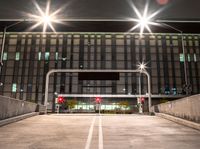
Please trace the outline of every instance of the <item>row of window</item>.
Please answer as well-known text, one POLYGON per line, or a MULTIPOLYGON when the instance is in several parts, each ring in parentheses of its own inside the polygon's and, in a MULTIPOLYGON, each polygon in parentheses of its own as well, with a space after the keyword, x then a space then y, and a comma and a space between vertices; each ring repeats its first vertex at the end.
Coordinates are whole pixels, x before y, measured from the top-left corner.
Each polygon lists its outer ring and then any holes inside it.
MULTIPOLYGON (((170 38, 174 39, 178 39, 178 37, 182 36, 178 33, 176 34, 164 33, 155 33, 153 34, 145 33, 144 36, 139 35, 141 34, 135 33, 131 33, 124 35, 123 33, 110 33, 112 34, 101 32, 97 33, 93 32, 83 33, 64 32, 55 34, 49 33, 44 34, 42 33, 35 33, 31 32, 33 33, 22 33, 24 34, 19 33, 15 34, 13 33, 9 33, 9 37, 12 38, 16 38, 20 36, 22 38, 28 38, 32 39, 33 37, 40 38, 42 37, 44 39, 48 37, 50 38, 57 39, 55 38, 63 39, 64 36, 70 38, 73 36, 73 38, 79 38, 82 36, 85 38, 91 37, 89 38, 96 38, 94 37, 101 38, 103 35, 106 39, 108 38, 112 38, 113 36, 118 39, 123 39, 125 35, 127 37, 125 38, 131 38, 132 35, 135 39, 143 39, 147 36, 151 39, 155 39, 156 36, 159 40, 160 39, 164 36, 166 39, 170 39, 170 38)), ((186 36, 189 39, 199 39, 199 35, 195 34, 183 34, 185 40, 186 36)), ((1 38, 3 36, 1 35, 0 35, 1 38)))
MULTIPOLYGON (((105 43, 108 45, 111 45, 113 39, 115 40, 117 45, 121 45, 125 44, 124 42, 125 38, 127 42, 127 44, 130 44, 130 36, 126 36, 126 38, 123 34, 121 37, 115 36, 107 36, 97 35, 97 44, 101 44, 101 38, 105 39, 105 43)), ((34 40, 36 41, 36 45, 41 44, 45 44, 47 40, 49 40, 51 45, 55 45, 57 42, 57 38, 56 38, 49 36, 48 39, 44 37, 42 37, 42 41, 39 35, 39 38, 35 38, 34 40)), ((160 42, 161 44, 161 40, 162 38, 166 40, 167 45, 171 45, 170 40, 170 36, 157 36, 157 38, 150 36, 149 37, 150 45, 155 45, 155 40, 158 40, 158 44, 160 42)), ((188 41, 189 43, 189 45, 193 45, 193 40, 195 44, 197 46, 199 46, 199 39, 197 36, 193 38, 194 37, 188 36, 184 36, 184 40, 188 41)), ((90 36, 90 39, 88 39, 88 36, 84 36, 83 38, 84 40, 84 44, 86 44, 90 45, 94 44, 95 40, 94 37, 96 36, 90 36)), ((137 45, 145 45, 145 42, 146 38, 143 38, 136 36, 135 35, 134 40, 137 45)), ((16 45, 17 43, 17 39, 19 39, 20 38, 19 36, 15 36, 15 37, 10 36, 9 40, 9 44, 12 45, 16 45)), ((26 39, 28 40, 27 44, 31 44, 33 38, 31 37, 23 36, 25 37, 21 37, 21 42, 23 44, 24 44, 26 39)), ((73 36, 73 43, 75 44, 79 44, 80 42, 80 36, 73 36)), ((178 36, 171 36, 172 41, 174 45, 178 45, 178 36)), ((72 39, 70 35, 69 34, 68 36, 66 36, 68 44, 69 42, 70 44, 72 39)), ((63 38, 58 37, 58 42, 59 44, 63 44, 63 38)))
POLYGON ((188 54, 187 53, 186 58, 183 53, 179 55, 180 59, 180 62, 184 62, 184 60, 187 60, 189 62, 193 62, 191 61, 197 62, 198 61, 197 56, 194 52, 194 54, 188 54))
MULTIPOLYGON (((195 62, 199 61, 199 56, 194 53, 192 54, 187 54, 186 57, 187 58, 184 58, 184 54, 182 52, 180 55, 179 53, 180 62, 184 62, 184 59, 186 59, 188 62, 194 61, 195 62)), ((46 59, 44 60, 49 60, 50 56, 50 52, 45 52, 44 58, 46 59)), ((18 61, 20 60, 20 52, 16 52, 15 56, 15 60, 18 61)), ((3 57, 4 62, 6 60, 8 60, 8 53, 6 52, 4 52, 3 57)), ((38 60, 40 61, 42 58, 42 52, 38 52, 38 60)), ((58 52, 56 52, 55 55, 55 60, 59 60, 58 52)))
MULTIPOLYGON (((160 93, 168 94, 172 94, 176 95, 177 93, 177 88, 174 88, 174 87, 170 89, 168 86, 164 88, 164 93, 163 90, 162 92, 163 88, 160 89, 160 93)), ((14 83, 12 85, 12 92, 15 93, 17 92, 17 85, 18 84, 14 83)), ((122 91, 124 92, 126 90, 124 87, 122 91)), ((23 89, 20 89, 20 92, 23 92, 23 89)), ((29 84, 29 88, 30 87, 33 85, 29 84)), ((88 91, 88 87, 86 90, 88 91)))
MULTIPOLYGON (((20 52, 16 52, 15 56, 15 60, 17 61, 20 60, 20 52)), ((6 60, 8 60, 8 54, 9 53, 5 52, 3 54, 3 58, 4 62, 6 60)), ((45 60, 49 60, 50 56, 50 52, 45 52, 45 60)), ((41 60, 42 56, 42 52, 38 52, 38 60, 41 60)), ((56 52, 55 55, 55 59, 58 60, 58 52, 56 52)))

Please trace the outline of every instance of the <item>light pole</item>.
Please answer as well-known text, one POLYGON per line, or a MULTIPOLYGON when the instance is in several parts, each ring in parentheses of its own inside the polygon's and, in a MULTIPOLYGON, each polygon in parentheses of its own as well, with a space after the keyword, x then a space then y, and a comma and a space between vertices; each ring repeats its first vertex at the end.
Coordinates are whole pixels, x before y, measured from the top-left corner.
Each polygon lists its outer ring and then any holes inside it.
POLYGON ((141 95, 142 94, 141 89, 141 73, 144 71, 146 71, 146 64, 143 62, 139 64, 138 67, 139 72, 140 70, 139 77, 139 96, 140 94, 138 102, 139 106, 139 113, 143 113, 142 105, 141 98, 142 98, 141 95))
MULTIPOLYGON (((0 66, 0 76, 1 76, 3 64, 3 56, 5 44, 6 33, 7 29, 8 29, 22 22, 35 22, 37 23, 30 28, 31 29, 33 29, 37 27, 38 26, 43 24, 43 33, 46 32, 47 27, 49 27, 55 32, 56 32, 52 24, 53 22, 56 23, 61 23, 62 21, 57 19, 56 15, 60 12, 60 9, 59 9, 52 13, 50 13, 50 3, 48 0, 47 4, 46 9, 44 12, 36 2, 35 5, 40 15, 29 14, 29 18, 30 17, 32 18, 24 19, 0 19, 1 22, 6 22, 4 21, 10 22, 14 22, 12 21, 16 22, 12 24, 4 27, 2 40, 1 49, 0 66)), ((3 85, 1 81, 0 84, 1 87, 3 85)))
POLYGON ((99 116, 101 113, 101 101, 99 104, 99 116))
POLYGON ((138 65, 138 69, 140 70, 139 81, 139 94, 141 97, 141 73, 142 71, 146 71, 146 64, 143 62, 138 65))
MULTIPOLYGON (((138 101, 137 100, 139 112, 140 114, 143 113, 141 99, 141 73, 139 73, 139 98, 137 99, 138 101)), ((141 71, 142 71, 142 70, 141 69, 141 71)))
POLYGON ((16 22, 10 25, 4 27, 3 32, 2 42, 1 46, 1 50, 0 65, 0 76, 2 72, 3 62, 3 57, 5 46, 6 35, 7 29, 8 29, 26 20, 22 20, 17 22, 16 22))
MULTIPOLYGON (((3 62, 3 58, 5 47, 6 34, 8 29, 23 22, 27 22, 34 21, 36 22, 38 20, 24 19, 20 19, 16 20, 15 19, 11 20, 7 20, 10 21, 18 21, 14 23, 4 27, 3 32, 2 42, 1 46, 1 50, 0 65, 0 77, 2 74, 3 62)), ((0 84, 2 84, 3 86, 3 84, 1 81, 0 84)))
POLYGON ((186 57, 185 50, 184 39, 183 35, 183 31, 177 28, 175 28, 175 27, 168 24, 161 20, 157 20, 156 22, 160 23, 160 24, 170 28, 180 33, 181 35, 181 40, 182 52, 183 56, 184 70, 184 75, 185 79, 184 77, 185 81, 186 91, 186 95, 188 95, 188 88, 187 90, 188 86, 187 71, 186 57))

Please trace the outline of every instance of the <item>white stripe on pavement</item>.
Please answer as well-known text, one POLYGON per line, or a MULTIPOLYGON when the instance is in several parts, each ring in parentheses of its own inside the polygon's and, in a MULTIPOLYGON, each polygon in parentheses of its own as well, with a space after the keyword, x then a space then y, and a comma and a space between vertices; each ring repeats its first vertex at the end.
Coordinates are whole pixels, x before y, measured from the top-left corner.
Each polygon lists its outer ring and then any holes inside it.
POLYGON ((85 147, 85 149, 90 149, 90 145, 92 140, 93 130, 96 118, 96 116, 95 116, 92 121, 89 131, 88 138, 87 136, 87 141, 85 147))
POLYGON ((102 117, 103 116, 99 115, 99 149, 103 149, 103 137, 102 124, 102 117))

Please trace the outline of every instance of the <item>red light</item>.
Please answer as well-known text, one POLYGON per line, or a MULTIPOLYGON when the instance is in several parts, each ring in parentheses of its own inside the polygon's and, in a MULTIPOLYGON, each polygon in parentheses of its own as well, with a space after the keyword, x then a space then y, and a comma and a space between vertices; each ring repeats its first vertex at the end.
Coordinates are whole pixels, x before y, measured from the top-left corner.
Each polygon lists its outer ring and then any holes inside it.
POLYGON ((64 102, 64 98, 60 96, 58 98, 58 103, 61 104, 64 102))
POLYGON ((99 103, 97 104, 101 103, 101 98, 100 97, 96 97, 96 100, 95 98, 96 103, 99 103))
POLYGON ((145 99, 146 98, 142 97, 140 99, 141 103, 144 103, 145 99))

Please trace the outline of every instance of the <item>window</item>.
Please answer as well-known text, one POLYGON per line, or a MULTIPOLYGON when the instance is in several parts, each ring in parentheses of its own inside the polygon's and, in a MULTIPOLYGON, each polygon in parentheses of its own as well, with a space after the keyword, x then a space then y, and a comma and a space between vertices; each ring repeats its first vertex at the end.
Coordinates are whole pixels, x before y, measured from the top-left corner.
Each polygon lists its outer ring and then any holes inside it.
POLYGON ((197 58, 195 53, 194 56, 194 62, 197 62, 197 58))
POLYGON ((16 92, 17 90, 17 84, 15 83, 13 84, 12 85, 12 92, 16 92))
POLYGON ((177 95, 177 89, 176 88, 172 88, 173 95, 177 95))
POLYGON ((168 95, 170 94, 170 90, 169 86, 166 86, 165 89, 165 94, 168 95))
POLYGON ((40 52, 38 52, 38 59, 40 62, 41 58, 42 53, 40 52))
POLYGON ((189 53, 187 56, 188 60, 188 62, 191 62, 191 58, 189 53))
POLYGON ((20 52, 16 52, 15 60, 18 60, 16 61, 20 60, 20 52))
POLYGON ((3 55, 3 60, 7 60, 8 56, 7 52, 4 52, 3 55))
POLYGON ((55 55, 55 59, 58 60, 58 52, 56 52, 55 55))
POLYGON ((50 53, 49 52, 45 52, 45 60, 49 60, 50 53))
POLYGON ((180 62, 184 62, 184 54, 181 53, 179 56, 180 58, 180 62))

